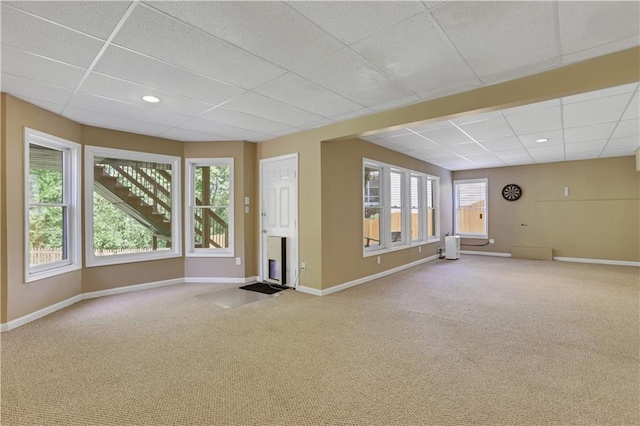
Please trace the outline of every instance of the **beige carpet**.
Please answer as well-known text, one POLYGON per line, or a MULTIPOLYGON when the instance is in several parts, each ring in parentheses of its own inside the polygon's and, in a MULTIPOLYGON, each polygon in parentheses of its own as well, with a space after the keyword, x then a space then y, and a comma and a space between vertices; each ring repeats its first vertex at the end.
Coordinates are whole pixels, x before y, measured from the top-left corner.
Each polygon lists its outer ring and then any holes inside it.
POLYGON ((436 261, 323 298, 287 291, 277 297, 227 310, 194 296, 231 286, 211 284, 185 284, 86 301, 2 335, 1 424, 6 425, 321 425, 596 424, 639 425, 639 268, 632 268, 466 256, 458 261, 436 261))

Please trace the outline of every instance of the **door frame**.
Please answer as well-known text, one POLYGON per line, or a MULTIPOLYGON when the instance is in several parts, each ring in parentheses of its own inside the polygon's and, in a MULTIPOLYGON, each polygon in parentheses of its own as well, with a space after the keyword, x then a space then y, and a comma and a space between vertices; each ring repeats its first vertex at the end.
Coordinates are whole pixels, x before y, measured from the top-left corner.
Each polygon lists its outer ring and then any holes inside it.
POLYGON ((264 274, 264 257, 266 254, 266 248, 264 247, 263 228, 263 174, 264 164, 285 160, 295 159, 294 179, 295 185, 296 202, 294 219, 295 227, 294 235, 296 240, 291 243, 292 252, 295 256, 295 262, 292 262, 291 271, 295 271, 293 277, 293 283, 286 284, 290 286, 295 282, 295 288, 300 287, 299 274, 299 175, 298 171, 299 167, 299 152, 295 153, 261 159, 259 160, 258 193, 258 203, 259 225, 258 233, 259 245, 259 260, 258 277, 260 281, 263 281, 264 274))

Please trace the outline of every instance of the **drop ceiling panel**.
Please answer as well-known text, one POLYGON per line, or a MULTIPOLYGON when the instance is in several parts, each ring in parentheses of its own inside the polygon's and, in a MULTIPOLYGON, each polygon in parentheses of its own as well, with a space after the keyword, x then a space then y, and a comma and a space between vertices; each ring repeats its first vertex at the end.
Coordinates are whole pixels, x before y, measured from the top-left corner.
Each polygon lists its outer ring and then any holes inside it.
POLYGON ((113 43, 167 62, 240 87, 251 88, 264 83, 284 73, 283 69, 221 40, 169 17, 145 6, 138 5, 114 39, 113 43))
POLYGON ((416 95, 411 95, 409 96, 395 99, 381 104, 376 105, 369 107, 374 111, 382 111, 391 109, 412 104, 422 100, 416 95))
POLYGON ((178 128, 194 131, 207 134, 218 135, 224 140, 247 140, 251 141, 258 138, 265 136, 265 134, 237 128, 201 119, 192 119, 178 126, 178 128))
POLYGON ((609 150, 626 149, 630 149, 633 151, 640 147, 640 138, 637 136, 626 136, 628 137, 615 138, 611 138, 605 147, 605 151, 609 150))
POLYGON ((438 146, 423 137, 414 133, 405 135, 391 138, 385 140, 390 142, 390 147, 399 151, 406 151, 411 150, 416 151, 425 149, 430 148, 434 148, 438 146))
POLYGON ((523 134, 527 134, 550 131, 557 130, 562 128, 561 110, 559 106, 550 108, 535 110, 507 116, 507 120, 512 128, 518 135, 523 134))
POLYGON ((539 159, 545 158, 552 157, 564 156, 564 146, 561 144, 557 145, 551 145, 547 146, 531 147, 527 148, 527 150, 533 159, 537 161, 539 159))
POLYGON ((26 97, 21 97, 21 99, 32 104, 40 107, 46 110, 59 114, 63 111, 64 105, 62 104, 54 103, 26 97))
POLYGON ((473 72, 460 56, 455 48, 437 26, 430 14, 423 14, 409 20, 402 22, 350 46, 357 52, 411 91, 418 93, 431 93, 435 91, 467 84, 479 84, 480 82, 473 72), (405 41, 412 40, 411 44, 405 41))
POLYGON ((568 128, 615 121, 619 120, 631 97, 631 94, 624 94, 615 96, 570 104, 563 107, 564 125, 568 128))
POLYGON ((201 115, 200 118, 211 121, 257 132, 267 134, 271 134, 287 130, 294 131, 290 126, 238 111, 226 109, 222 107, 218 107, 201 115))
POLYGON ((333 123, 332 119, 324 118, 317 121, 307 123, 297 126, 298 129, 302 129, 304 130, 316 128, 325 126, 333 123))
POLYGON ((354 52, 348 48, 344 48, 323 58, 297 71, 298 74, 339 94, 367 107, 378 105, 412 95, 408 91, 392 80, 354 52))
POLYGON ((252 92, 248 92, 225 104, 225 107, 261 117, 274 121, 286 124, 293 127, 322 119, 323 117, 300 109, 290 105, 252 92))
POLYGON ((605 150, 601 153, 600 158, 604 158, 624 156, 629 156, 634 155, 636 148, 611 149, 605 148, 605 150))
POLYGON ((464 144, 470 143, 475 141, 472 140, 463 133, 456 128, 452 126, 453 127, 444 128, 428 131, 420 132, 421 134, 434 142, 438 145, 448 147, 453 145, 464 144))
POLYGON ((596 151, 587 152, 571 153, 567 152, 566 156, 565 157, 566 161, 584 160, 589 159, 593 159, 598 157, 600 153, 600 149, 596 151))
POLYGON ((427 9, 418 2, 377 2, 374 8, 368 1, 336 2, 329 3, 322 1, 297 1, 287 3, 302 14, 332 35, 346 44, 350 44, 422 12, 427 9))
POLYGON ((495 139, 489 140, 484 140, 480 143, 492 152, 511 151, 522 148, 522 145, 517 137, 508 137, 506 138, 495 139))
POLYGON ((640 135, 640 121, 638 118, 633 120, 628 120, 620 121, 617 126, 615 130, 611 136, 612 138, 616 138, 630 136, 636 136, 640 135))
POLYGON ((152 2, 152 6, 174 16, 179 19, 283 67, 287 69, 294 69, 315 58, 323 56, 342 47, 341 43, 313 23, 301 17, 298 12, 285 3, 277 2, 253 2, 190 2, 186 4, 182 2, 152 2))
POLYGON ((566 154, 574 154, 594 152, 600 153, 604 147, 607 142, 607 139, 586 142, 571 144, 565 144, 565 150, 566 154))
POLYGON ((613 1, 579 2, 571 1, 567 2, 559 1, 558 6, 560 37, 563 54, 575 52, 595 47, 638 36, 640 27, 640 3, 635 1, 627 2, 613 1))
POLYGON ((349 119, 352 118, 363 116, 371 113, 372 112, 370 109, 366 108, 362 108, 351 112, 336 115, 329 117, 334 121, 344 121, 349 119))
POLYGON ((225 140, 225 137, 218 135, 197 132, 179 128, 172 128, 160 134, 161 137, 175 140, 188 141, 195 141, 199 142, 208 141, 221 141, 225 140))
POLYGON ((73 8, 65 7, 61 7, 60 2, 50 1, 20 1, 18 2, 5 2, 7 4, 49 20, 59 23, 68 27, 105 40, 107 39, 128 8, 131 2, 127 1, 74 1, 73 8))
POLYGON ((200 100, 209 103, 218 104, 237 96, 244 92, 242 89, 216 81, 160 61, 112 45, 107 49, 94 69, 97 72, 146 86, 200 100))
POLYGON ((356 111, 362 109, 362 106, 292 73, 288 73, 268 83, 253 90, 261 94, 302 109, 326 117, 331 117, 356 111))
POLYGON ((430 149, 416 150, 412 152, 420 155, 424 158, 431 159, 454 158, 457 158, 457 156, 453 155, 452 152, 442 148, 434 148, 430 149))
POLYGON ((72 90, 65 88, 50 85, 3 73, 1 79, 1 90, 14 96, 21 98, 31 98, 43 101, 59 104, 65 104, 70 98, 72 94, 72 90))
MULTIPOLYGON (((163 125, 171 127, 186 121, 189 117, 179 115, 160 110, 152 106, 148 107, 140 106, 119 101, 80 93, 73 96, 69 104, 70 107, 92 111, 98 113, 102 112, 115 117, 120 117, 125 121, 134 116, 136 120, 163 125)), ((62 114, 66 116, 66 109, 62 114)))
POLYGON ((484 154, 488 152, 479 145, 475 143, 467 143, 469 144, 454 145, 448 148, 452 151, 457 154, 465 156, 475 154, 484 154))
POLYGON ((524 146, 526 148, 533 147, 537 147, 557 145, 561 145, 564 143, 563 132, 561 129, 556 131, 549 131, 540 133, 536 133, 527 135, 519 135, 518 138, 524 146), (547 138, 550 140, 540 143, 536 141, 541 138, 547 138))
POLYGON ((10 46, 83 68, 88 68, 105 42, 94 38, 65 28, 32 16, 8 6, 2 3, 2 44, 10 46))
POLYGON ((523 149, 518 149, 514 150, 495 152, 495 156, 504 161, 522 160, 526 160, 531 158, 527 151, 523 149))
POLYGON ((623 120, 627 120, 636 118, 640 118, 640 93, 636 92, 626 110, 622 118, 623 120))
POLYGON ((604 139, 608 139, 611 135, 616 124, 615 122, 585 126, 567 129, 564 130, 564 139, 565 143, 570 144, 581 142, 585 142, 593 140, 604 139))
POLYGON ((93 72, 89 76, 82 85, 80 92, 98 96, 107 97, 121 101, 148 107, 152 105, 142 100, 142 96, 149 95, 158 97, 161 101, 153 106, 154 109, 158 109, 182 115, 191 116, 197 115, 215 106, 214 105, 160 90, 147 87, 93 72))
POLYGON ((111 129, 147 135, 156 136, 170 128, 167 126, 129 119, 124 121, 120 117, 116 117, 100 112, 96 112, 70 107, 65 109, 64 116, 79 123, 111 129))
POLYGON ((503 117, 499 117, 487 120, 478 121, 460 125, 462 129, 475 139, 479 141, 499 139, 509 137, 515 136, 511 128, 503 117))
POLYGON ((537 103, 520 106, 507 109, 501 111, 502 115, 506 117, 513 115, 517 115, 525 113, 528 113, 539 110, 547 109, 560 106, 560 99, 554 99, 552 100, 537 103))
POLYGON ((529 158, 527 159, 509 160, 505 160, 505 162, 508 166, 512 166, 527 165, 536 163, 531 159, 529 158))
POLYGON ((560 55, 557 45, 555 24, 554 4, 550 2, 448 2, 433 10, 433 15, 476 73, 481 77, 503 72, 518 68, 532 66, 560 55))
POLYGON ((75 67, 59 62, 48 59, 13 48, 6 46, 2 48, 2 72, 8 74, 27 78, 33 80, 66 88, 75 89, 78 84, 85 73, 84 69, 75 67))
POLYGON ((443 120, 445 121, 440 121, 428 123, 416 123, 408 125, 407 128, 417 132, 422 132, 440 129, 445 128, 455 128, 448 120, 443 120))

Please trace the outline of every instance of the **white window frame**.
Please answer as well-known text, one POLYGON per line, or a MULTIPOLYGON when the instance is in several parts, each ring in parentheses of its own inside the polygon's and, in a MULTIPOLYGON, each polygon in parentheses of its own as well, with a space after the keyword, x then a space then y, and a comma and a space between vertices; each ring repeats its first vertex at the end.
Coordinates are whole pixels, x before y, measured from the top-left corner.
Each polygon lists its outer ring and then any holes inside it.
MULTIPOLYGON (((410 181, 409 186, 410 191, 412 190, 411 185, 411 180, 416 179, 417 181, 417 188, 416 188, 418 199, 418 231, 418 235, 417 239, 412 239, 413 230, 411 226, 410 227, 411 236, 410 236, 412 244, 420 243, 425 237, 427 226, 426 204, 424 201, 425 197, 421 196, 425 189, 425 179, 419 174, 412 172, 409 177, 410 181)), ((409 219, 411 224, 413 223, 411 217, 412 201, 409 206, 410 212, 409 219)), ((409 199, 411 202, 412 197, 411 193, 409 199)))
POLYGON ((173 258, 182 256, 181 181, 181 157, 93 146, 85 146, 85 251, 86 267, 92 267, 173 258), (117 158, 130 160, 171 164, 172 169, 171 178, 171 218, 172 232, 171 249, 134 253, 117 254, 103 257, 94 255, 93 215, 94 169, 94 160, 95 156, 102 157, 117 158))
POLYGON ((80 159, 81 145, 58 137, 25 127, 24 132, 24 218, 25 230, 24 249, 25 279, 26 283, 81 269, 82 261, 80 249, 81 245, 81 185, 80 178, 81 174, 80 159), (66 225, 67 232, 65 241, 67 252, 67 259, 62 261, 49 263, 30 267, 30 229, 29 210, 32 205, 29 195, 30 187, 30 144, 38 145, 63 152, 63 202, 59 205, 67 208, 66 225))
POLYGON ((186 172, 185 175, 185 225, 186 257, 234 257, 234 231, 235 227, 234 206, 235 197, 234 172, 234 158, 186 158, 185 163, 186 172), (195 183, 195 170, 197 166, 229 166, 229 175, 230 179, 229 186, 229 221, 228 225, 229 229, 229 248, 195 248, 194 243, 194 229, 195 183))
MULTIPOLYGON (((424 245, 440 241, 440 224, 439 177, 366 158, 363 157, 362 176, 364 176, 366 166, 380 169, 381 173, 380 180, 380 205, 381 209, 380 218, 380 245, 375 247, 363 247, 363 257, 378 255, 393 251, 424 245), (392 171, 401 173, 402 178, 403 214, 402 239, 397 242, 391 242, 390 176, 392 171), (419 178, 418 184, 419 188, 420 222, 422 228, 419 240, 412 240, 411 235, 411 177, 419 178), (426 183, 429 179, 434 181, 435 236, 429 237, 427 233, 427 222, 426 183)), ((362 241, 364 241, 364 210, 366 206, 363 201, 362 206, 363 230, 362 241)), ((364 179, 363 182, 363 197, 364 202, 364 179)))
POLYGON ((488 227, 489 223, 488 219, 489 215, 488 184, 488 178, 475 178, 477 179, 454 180, 453 184, 454 186, 454 231, 455 235, 458 235, 463 238, 488 239, 489 230, 488 227), (485 212, 483 217, 485 233, 460 233, 459 230, 459 186, 462 184, 468 184, 470 183, 484 183, 485 185, 484 197, 485 203, 485 212))

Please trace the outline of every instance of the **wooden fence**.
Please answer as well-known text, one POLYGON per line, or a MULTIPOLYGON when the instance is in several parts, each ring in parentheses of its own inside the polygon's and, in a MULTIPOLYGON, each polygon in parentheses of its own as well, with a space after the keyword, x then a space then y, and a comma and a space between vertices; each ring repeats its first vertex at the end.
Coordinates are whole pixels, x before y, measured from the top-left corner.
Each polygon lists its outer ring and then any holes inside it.
MULTIPOLYGON (((379 244, 380 238, 379 230, 380 232, 380 217, 372 219, 364 219, 364 232, 365 244, 369 241, 369 246, 374 246, 379 244)), ((402 217, 401 213, 391 213, 391 233, 402 231, 402 217)), ((417 212, 411 214, 411 234, 412 240, 418 239, 419 231, 419 216, 417 212)), ((433 225, 435 217, 435 214, 433 210, 428 210, 428 214, 427 235, 433 235, 433 225)))
MULTIPOLYGON (((30 257, 30 265, 34 266, 49 263, 58 262, 63 260, 63 252, 61 248, 57 249, 37 248, 31 248, 29 253, 30 257)), ((107 256, 117 254, 147 252, 151 250, 144 248, 142 249, 116 250, 95 250, 95 256, 107 256)), ((158 248, 158 250, 165 250, 165 248, 158 248)))
POLYGON ((463 233, 479 233, 481 234, 485 232, 485 226, 484 219, 485 211, 484 207, 478 208, 460 209, 458 213, 458 232, 463 233))

